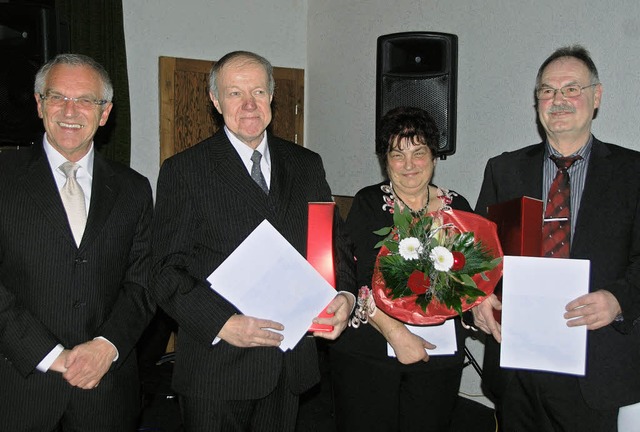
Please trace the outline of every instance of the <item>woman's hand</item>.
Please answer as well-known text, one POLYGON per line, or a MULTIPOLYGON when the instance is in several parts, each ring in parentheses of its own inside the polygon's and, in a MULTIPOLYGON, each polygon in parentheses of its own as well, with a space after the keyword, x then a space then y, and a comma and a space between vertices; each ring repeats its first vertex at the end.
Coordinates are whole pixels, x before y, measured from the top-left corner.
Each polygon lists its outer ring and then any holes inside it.
POLYGON ((403 364, 412 364, 420 361, 429 362, 429 356, 426 349, 434 349, 436 346, 409 331, 404 325, 399 325, 390 331, 386 336, 389 343, 393 348, 399 362, 403 364))

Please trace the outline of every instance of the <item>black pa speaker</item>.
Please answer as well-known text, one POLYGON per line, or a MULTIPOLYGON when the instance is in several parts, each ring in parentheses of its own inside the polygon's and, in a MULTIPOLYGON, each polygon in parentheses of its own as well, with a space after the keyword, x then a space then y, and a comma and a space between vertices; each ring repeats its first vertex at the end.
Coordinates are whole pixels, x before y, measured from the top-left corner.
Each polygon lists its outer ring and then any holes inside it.
POLYGON ((456 151, 457 54, 457 36, 452 34, 429 32, 407 32, 380 36, 377 41, 376 131, 383 115, 392 109, 401 106, 415 107, 424 109, 434 118, 440 133, 438 156, 443 159, 456 151))
POLYGON ((38 118, 33 88, 35 75, 40 67, 58 52, 58 31, 55 12, 51 7, 21 2, 19 3, 0 3, 0 146, 21 146, 28 145, 41 138, 43 131, 42 121, 38 118))

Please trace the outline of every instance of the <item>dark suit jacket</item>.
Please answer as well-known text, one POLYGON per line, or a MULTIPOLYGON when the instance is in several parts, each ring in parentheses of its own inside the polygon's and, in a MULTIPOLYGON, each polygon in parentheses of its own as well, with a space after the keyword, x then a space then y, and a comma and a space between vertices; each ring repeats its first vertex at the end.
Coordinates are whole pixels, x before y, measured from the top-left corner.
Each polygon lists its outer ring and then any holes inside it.
MULTIPOLYGON (((594 140, 571 249, 571 258, 587 259, 591 262, 590 291, 604 289, 614 294, 623 309, 624 321, 588 333, 587 375, 579 380, 583 395, 590 406, 605 409, 631 404, 640 401, 640 331, 633 323, 640 317, 640 153, 631 150, 594 140)), ((485 215, 488 205, 518 198, 524 195, 540 199, 542 195, 542 171, 545 144, 541 143, 495 157, 488 161, 476 211, 485 215)), ((497 370, 498 347, 490 336, 487 344, 484 379, 490 390, 499 396, 509 378, 497 370)))
MULTIPOLYGON (((216 135, 165 161, 159 175, 153 234, 154 265, 152 287, 159 305, 178 322, 179 328, 177 357, 173 377, 173 387, 181 395, 227 399, 254 399, 264 397, 275 387, 280 373, 284 367, 291 390, 298 394, 315 384, 319 379, 314 339, 306 337, 292 350, 286 353, 275 347, 253 348, 237 348, 223 341, 212 346, 212 341, 229 318, 239 311, 211 289, 206 279, 265 218, 304 256, 306 252, 307 218, 307 202, 332 200, 320 156, 294 144, 269 135, 268 140, 271 159, 271 183, 268 197, 254 182, 224 132, 220 130, 216 135)), ((338 288, 353 291, 353 273, 342 237, 338 235, 338 288)), ((251 271, 251 263, 247 263, 246 271, 251 271)), ((338 225, 335 232, 342 233, 338 225)))
POLYGON ((147 179, 130 169, 108 161, 95 153, 91 203, 85 232, 79 248, 75 244, 52 172, 42 147, 39 143, 31 149, 0 153, 0 384, 0 404, 3 412, 18 407, 25 413, 30 411, 20 401, 35 400, 39 410, 46 410, 55 405, 59 416, 64 411, 67 399, 74 392, 61 376, 55 372, 41 373, 34 368, 58 343, 70 349, 97 336, 104 336, 118 348, 119 358, 102 380, 99 394, 109 395, 109 389, 117 384, 120 397, 123 389, 134 395, 138 390, 135 355, 130 355, 137 340, 152 315, 153 309, 146 291, 150 266, 150 228, 153 206, 150 186, 147 179))

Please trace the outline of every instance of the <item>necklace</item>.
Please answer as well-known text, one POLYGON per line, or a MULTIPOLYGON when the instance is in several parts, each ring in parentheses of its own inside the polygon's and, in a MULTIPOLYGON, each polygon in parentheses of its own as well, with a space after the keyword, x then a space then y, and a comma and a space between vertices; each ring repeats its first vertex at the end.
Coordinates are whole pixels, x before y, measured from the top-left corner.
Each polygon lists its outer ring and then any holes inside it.
POLYGON ((414 210, 403 201, 395 191, 393 188, 393 185, 391 185, 394 197, 405 207, 410 211, 411 215, 415 217, 419 217, 423 216, 426 212, 429 206, 430 200, 430 189, 428 185, 427 187, 427 196, 426 203, 423 207, 418 210, 414 210))

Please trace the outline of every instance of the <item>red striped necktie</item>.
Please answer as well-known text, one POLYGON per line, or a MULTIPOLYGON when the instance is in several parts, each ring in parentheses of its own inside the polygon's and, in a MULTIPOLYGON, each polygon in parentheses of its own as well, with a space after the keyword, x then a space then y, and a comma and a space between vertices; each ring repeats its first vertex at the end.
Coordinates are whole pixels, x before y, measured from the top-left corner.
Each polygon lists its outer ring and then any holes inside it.
POLYGON ((550 156, 558 168, 557 172, 548 194, 542 232, 542 256, 558 258, 568 258, 570 254, 571 224, 571 218, 570 205, 571 201, 570 192, 570 181, 568 172, 568 168, 577 160, 582 159, 581 156, 560 157, 554 156, 550 156))

